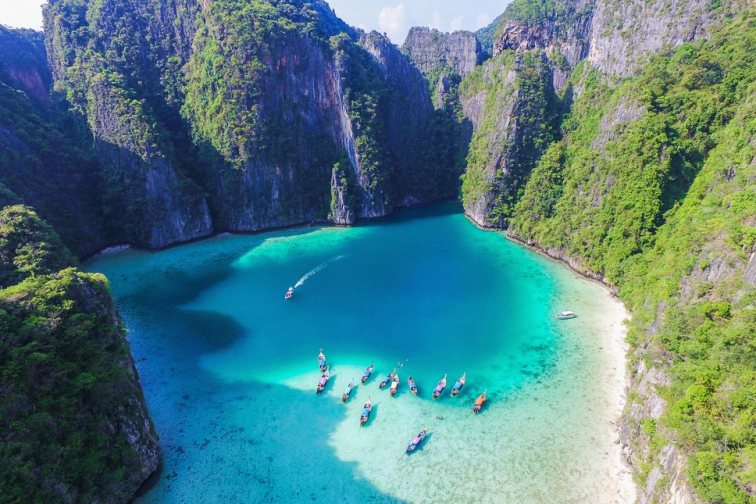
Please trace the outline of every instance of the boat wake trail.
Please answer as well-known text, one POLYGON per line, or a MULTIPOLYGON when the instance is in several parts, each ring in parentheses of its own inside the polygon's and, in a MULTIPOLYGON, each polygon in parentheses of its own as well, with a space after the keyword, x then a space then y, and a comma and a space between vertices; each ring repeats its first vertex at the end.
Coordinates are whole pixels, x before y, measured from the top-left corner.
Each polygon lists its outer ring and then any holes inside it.
POLYGON ((304 275, 294 286, 295 289, 298 288, 305 283, 308 279, 324 269, 333 263, 344 258, 344 255, 340 255, 335 257, 334 257, 323 263, 319 265, 315 268, 304 275))

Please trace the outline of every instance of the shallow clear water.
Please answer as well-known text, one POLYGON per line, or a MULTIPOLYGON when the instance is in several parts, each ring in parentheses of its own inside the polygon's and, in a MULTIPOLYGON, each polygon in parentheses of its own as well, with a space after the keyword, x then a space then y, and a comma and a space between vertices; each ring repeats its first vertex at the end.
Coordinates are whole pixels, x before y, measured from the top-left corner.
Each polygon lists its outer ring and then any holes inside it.
POLYGON ((493 233, 477 230, 450 204, 402 213, 394 219, 355 228, 296 229, 250 236, 224 236, 155 253, 129 251, 97 257, 87 268, 107 274, 126 325, 144 390, 164 451, 164 470, 138 502, 550 502, 589 501, 617 481, 610 468, 612 438, 610 422, 616 411, 606 380, 615 379, 616 367, 604 350, 597 328, 607 296, 597 287, 493 233), (316 396, 318 349, 323 347, 333 373, 324 395, 316 396), (402 381, 396 398, 377 388, 378 380, 396 366, 402 381), (408 442, 424 426, 431 431, 418 453, 402 455, 408 442), (369 426, 359 428, 359 410, 369 395, 375 404, 369 426), (586 315, 567 323, 554 320, 556 310, 582 308, 586 315), (485 388, 491 401, 480 415, 471 415, 472 400, 485 388), (438 402, 429 397, 434 384, 447 372, 450 385, 438 402), (468 383, 457 398, 449 397, 450 386, 465 371, 468 383), (346 405, 340 403, 341 392, 353 377, 359 382, 346 405), (377 369, 366 385, 359 385, 360 373, 372 361, 377 369), (285 290, 312 271, 288 303, 283 298, 285 290), (408 392, 406 376, 413 375, 421 391, 417 398, 408 392))

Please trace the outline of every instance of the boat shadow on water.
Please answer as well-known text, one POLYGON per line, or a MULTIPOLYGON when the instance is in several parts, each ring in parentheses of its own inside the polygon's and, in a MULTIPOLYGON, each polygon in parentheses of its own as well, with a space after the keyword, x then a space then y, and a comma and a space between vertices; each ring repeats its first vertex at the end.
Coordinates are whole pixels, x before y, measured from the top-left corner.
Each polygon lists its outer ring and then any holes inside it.
POLYGON ((373 403, 370 412, 368 419, 364 425, 361 425, 362 428, 366 428, 370 426, 374 421, 374 420, 378 413, 379 408, 379 404, 377 403, 373 403))
POLYGON ((406 452, 406 456, 411 456, 419 452, 422 452, 430 441, 433 436, 433 432, 429 431, 430 432, 427 432, 424 438, 420 444, 412 451, 410 452, 406 452))

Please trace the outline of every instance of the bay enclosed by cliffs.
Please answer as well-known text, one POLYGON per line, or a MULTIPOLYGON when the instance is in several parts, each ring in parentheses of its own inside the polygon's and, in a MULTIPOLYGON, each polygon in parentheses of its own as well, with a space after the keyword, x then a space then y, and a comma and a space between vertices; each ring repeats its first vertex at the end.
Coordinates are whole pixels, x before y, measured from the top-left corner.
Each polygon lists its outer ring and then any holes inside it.
POLYGON ((616 424, 624 398, 623 308, 605 289, 507 240, 502 234, 479 231, 451 204, 404 212, 388 221, 355 228, 306 228, 248 236, 223 236, 154 253, 131 250, 97 257, 87 268, 108 274, 117 304, 124 318, 146 397, 165 452, 163 473, 139 502, 159 503, 198 500, 298 502, 302 501, 459 502, 475 497, 480 502, 539 502, 570 499, 592 502, 630 502, 634 496, 629 474, 621 465, 616 424), (469 379, 460 396, 433 401, 429 396, 436 381, 448 372, 450 384, 465 371, 469 379), (315 385, 320 375, 315 357, 323 346, 333 375, 323 396, 315 396, 315 385), (377 370, 365 385, 358 384, 346 406, 339 401, 345 385, 373 361, 377 370), (396 366, 402 381, 396 398, 377 388, 378 381, 396 366), (424 426, 431 432, 422 449, 411 457, 402 455, 407 442, 424 426), (359 410, 369 396, 375 405, 368 427, 359 428, 359 410), (472 401, 486 388, 490 403, 477 417, 471 414, 472 401), (312 271, 289 303, 282 300, 285 289, 312 271), (580 317, 560 323, 552 315, 562 309, 575 309, 580 317), (406 379, 412 374, 421 390, 417 398, 407 391, 406 379))

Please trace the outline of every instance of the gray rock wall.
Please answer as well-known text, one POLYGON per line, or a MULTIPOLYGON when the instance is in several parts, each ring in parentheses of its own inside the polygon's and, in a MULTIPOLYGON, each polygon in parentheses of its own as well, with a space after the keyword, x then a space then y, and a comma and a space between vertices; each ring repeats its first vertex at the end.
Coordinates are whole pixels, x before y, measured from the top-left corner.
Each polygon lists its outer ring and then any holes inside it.
POLYGON ((542 151, 554 137, 556 99, 551 84, 552 76, 550 67, 544 53, 537 51, 526 51, 513 54, 502 54, 487 62, 476 76, 476 80, 484 82, 482 86, 467 86, 463 88, 462 98, 463 110, 472 123, 474 130, 462 191, 463 203, 467 216, 480 226, 487 228, 506 228, 507 219, 542 151))
POLYGON ((450 68, 458 74, 464 77, 473 71, 482 61, 484 56, 479 42, 474 32, 458 31, 451 33, 443 33, 435 29, 424 27, 412 27, 402 47, 409 56, 414 65, 424 73, 428 73, 445 67, 450 68))
MULTIPOLYGON (((452 194, 455 185, 440 188, 422 183, 421 173, 428 168, 420 156, 433 147, 426 134, 434 110, 422 74, 398 48, 378 33, 364 34, 342 23, 324 1, 307 4, 317 14, 316 32, 292 31, 284 41, 265 41, 267 48, 245 47, 241 50, 261 63, 262 69, 243 65, 223 70, 238 75, 246 97, 236 117, 254 117, 255 127, 228 123, 228 130, 249 130, 246 137, 234 137, 230 152, 196 129, 192 109, 185 104, 190 65, 208 42, 222 47, 227 39, 240 40, 236 28, 208 18, 218 14, 212 3, 193 0, 169 0, 145 3, 122 0, 105 0, 94 10, 88 4, 54 0, 46 7, 46 43, 56 88, 66 93, 72 110, 88 119, 105 178, 125 188, 109 197, 108 205, 118 208, 111 225, 122 227, 116 240, 154 249, 204 236, 216 231, 253 231, 324 220, 330 216, 333 164, 345 153, 352 165, 353 212, 341 209, 335 213, 338 223, 354 223, 352 216, 364 218, 384 217, 396 206, 418 204, 452 194), (375 101, 377 118, 369 125, 353 106, 364 99, 375 101), (332 48, 328 38, 339 34, 345 37, 332 48), (206 33, 197 35, 200 20, 206 33)), ((228 103, 229 97, 200 96, 200 101, 218 98, 228 103)), ((474 36, 466 39, 476 49, 474 36)))
POLYGON ((502 24, 499 36, 494 42, 493 54, 496 55, 508 50, 520 51, 531 50, 543 50, 549 58, 553 71, 554 90, 561 90, 575 66, 588 55, 590 38, 592 30, 592 18, 595 0, 583 0, 569 1, 559 0, 554 2, 553 10, 545 13, 542 19, 530 23, 515 19, 506 19, 502 24))
POLYGON ((666 47, 671 47, 708 36, 708 29, 717 16, 709 10, 710 1, 706 0, 690 0, 683 2, 671 0, 657 0, 650 2, 643 0, 618 1, 614 0, 601 0, 596 3, 588 59, 594 65, 610 76, 626 76, 637 72, 649 56, 666 47))

